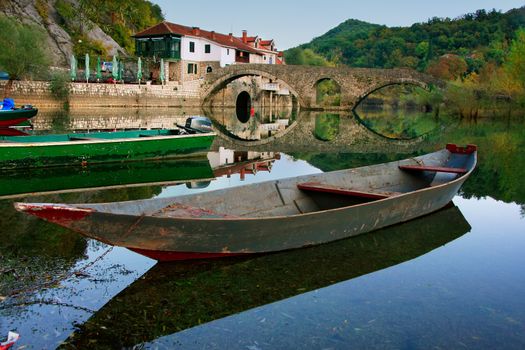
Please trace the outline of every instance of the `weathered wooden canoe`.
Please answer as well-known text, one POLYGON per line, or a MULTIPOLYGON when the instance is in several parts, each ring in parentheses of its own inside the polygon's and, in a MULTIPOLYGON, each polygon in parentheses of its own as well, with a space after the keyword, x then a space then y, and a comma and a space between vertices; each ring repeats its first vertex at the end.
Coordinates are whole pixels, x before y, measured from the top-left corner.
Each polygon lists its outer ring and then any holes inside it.
POLYGON ((346 170, 289 178, 214 191, 176 197, 101 204, 55 204, 15 203, 16 209, 68 228, 111 245, 123 246, 144 255, 162 261, 220 257, 287 250, 334 241, 410 220, 435 211, 448 204, 474 169, 477 161, 476 146, 459 147, 448 144, 446 149, 422 156, 394 162, 346 170))
POLYGON ((34 108, 17 108, 19 109, 7 110, 0 110, 0 127, 4 127, 13 126, 17 125, 33 117, 38 113, 38 109, 34 108))
POLYGON ((180 134, 180 130, 164 130, 139 130, 108 132, 78 133, 65 134, 26 136, 6 136, 0 137, 0 169, 29 168, 51 166, 78 165, 113 162, 167 158, 198 152, 203 152, 208 150, 214 138, 214 133, 187 135, 180 134))

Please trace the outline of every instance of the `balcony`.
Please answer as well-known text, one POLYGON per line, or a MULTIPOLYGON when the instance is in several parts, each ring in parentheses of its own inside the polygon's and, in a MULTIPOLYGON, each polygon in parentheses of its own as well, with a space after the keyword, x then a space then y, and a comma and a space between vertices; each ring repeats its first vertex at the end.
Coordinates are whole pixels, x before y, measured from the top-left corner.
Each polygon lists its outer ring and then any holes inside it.
POLYGON ((237 63, 250 63, 249 58, 249 56, 247 57, 236 56, 235 61, 237 63))
POLYGON ((272 91, 276 92, 280 90, 279 84, 277 83, 266 83, 262 85, 262 90, 268 91, 272 91))

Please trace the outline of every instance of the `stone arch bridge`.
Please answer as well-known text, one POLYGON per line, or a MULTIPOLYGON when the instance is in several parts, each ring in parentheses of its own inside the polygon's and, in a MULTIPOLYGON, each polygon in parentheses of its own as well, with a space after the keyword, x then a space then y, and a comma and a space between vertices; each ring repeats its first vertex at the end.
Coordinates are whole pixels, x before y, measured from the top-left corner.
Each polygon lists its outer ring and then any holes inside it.
POLYGON ((329 109, 339 109, 344 110, 353 109, 364 98, 375 91, 386 86, 400 84, 410 84, 426 88, 432 85, 440 85, 440 81, 430 76, 411 69, 380 69, 337 67, 325 67, 257 64, 248 64, 244 65, 233 65, 218 69, 206 76, 203 94, 205 107, 211 103, 213 96, 231 82, 241 77, 250 76, 259 76, 270 79, 274 83, 278 83, 281 88, 286 88, 296 97, 301 108, 306 109, 326 109, 326 107, 317 104, 316 97, 316 89, 319 82, 328 79, 335 81, 340 86, 341 98, 341 105, 337 107, 329 107, 329 109))

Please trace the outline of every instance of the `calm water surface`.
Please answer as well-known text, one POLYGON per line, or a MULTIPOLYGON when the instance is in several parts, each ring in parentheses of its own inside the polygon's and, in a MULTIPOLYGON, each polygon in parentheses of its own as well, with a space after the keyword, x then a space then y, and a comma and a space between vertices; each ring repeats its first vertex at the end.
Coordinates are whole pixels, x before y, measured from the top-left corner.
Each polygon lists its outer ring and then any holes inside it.
MULTIPOLYGON (((227 140, 218 141, 206 159, 194 163, 153 164, 153 171, 144 171, 144 164, 118 169, 101 167, 82 173, 24 175, 33 192, 62 190, 66 185, 75 192, 41 194, 1 200, 0 241, 0 339, 11 329, 22 335, 15 348, 53 349, 61 345, 67 348, 110 348, 133 347, 157 349, 225 349, 281 349, 300 348, 317 349, 378 348, 395 349, 496 348, 521 349, 525 347, 525 218, 524 155, 525 131, 523 122, 495 120, 452 124, 415 117, 409 131, 401 134, 398 122, 381 120, 377 115, 362 116, 367 128, 359 128, 351 115, 311 115, 309 133, 297 126, 275 143, 267 143, 250 152, 233 148, 227 140), (172 196, 300 175, 389 161, 431 151, 447 142, 479 144, 479 167, 448 208, 423 218, 355 238, 308 249, 244 259, 168 264, 161 264, 121 248, 113 248, 14 211, 11 204, 17 200, 39 202, 101 202, 172 196), (296 139, 300 136, 313 138, 309 149, 296 139), (425 138, 400 143, 400 139, 425 134, 425 138), (118 180, 110 179, 109 173, 119 173, 118 180), (87 181, 105 178, 109 183, 87 181), (141 174, 140 179, 122 174, 141 174), (348 145, 329 148, 338 142, 348 145)), ((21 195, 9 185, 15 177, 3 175, 5 195, 21 195)))

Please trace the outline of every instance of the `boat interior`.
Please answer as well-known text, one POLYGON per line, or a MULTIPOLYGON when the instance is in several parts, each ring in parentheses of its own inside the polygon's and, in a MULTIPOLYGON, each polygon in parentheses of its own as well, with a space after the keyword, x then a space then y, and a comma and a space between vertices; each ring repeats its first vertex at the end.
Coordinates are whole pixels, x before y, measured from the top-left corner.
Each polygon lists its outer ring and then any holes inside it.
POLYGON ((180 134, 180 130, 176 129, 157 129, 155 130, 133 130, 123 131, 101 132, 76 133, 66 134, 40 135, 18 136, 0 136, 0 140, 4 142, 28 143, 49 142, 88 141, 86 140, 117 139, 125 139, 149 137, 162 136, 171 136, 180 134))
POLYGON ((401 195, 421 189, 446 183, 464 175, 475 166, 475 145, 474 148, 451 148, 423 156, 395 162, 339 171, 289 178, 179 197, 96 205, 86 205, 96 210, 124 214, 175 218, 255 218, 297 215, 351 206, 401 195))

